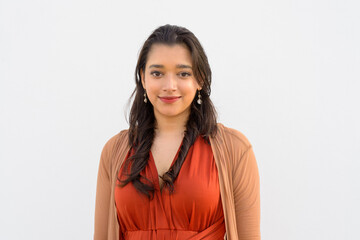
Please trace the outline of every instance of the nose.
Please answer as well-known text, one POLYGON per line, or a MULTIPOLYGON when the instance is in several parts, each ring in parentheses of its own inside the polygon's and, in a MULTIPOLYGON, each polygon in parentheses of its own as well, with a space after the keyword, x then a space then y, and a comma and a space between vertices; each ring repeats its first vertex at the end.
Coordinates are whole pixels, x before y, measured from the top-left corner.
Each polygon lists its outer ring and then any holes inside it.
POLYGON ((166 91, 175 91, 177 89, 177 85, 176 76, 172 75, 174 74, 170 74, 163 80, 165 81, 163 86, 163 90, 166 91))

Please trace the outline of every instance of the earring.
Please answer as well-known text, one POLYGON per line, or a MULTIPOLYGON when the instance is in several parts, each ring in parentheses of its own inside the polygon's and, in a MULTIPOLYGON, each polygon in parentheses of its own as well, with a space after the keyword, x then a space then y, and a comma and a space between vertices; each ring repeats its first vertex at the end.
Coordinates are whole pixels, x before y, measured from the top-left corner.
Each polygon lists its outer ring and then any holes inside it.
POLYGON ((147 99, 146 92, 144 94, 144 103, 147 103, 147 99))
POLYGON ((200 91, 199 89, 198 93, 198 97, 197 102, 200 106, 202 103, 200 91))

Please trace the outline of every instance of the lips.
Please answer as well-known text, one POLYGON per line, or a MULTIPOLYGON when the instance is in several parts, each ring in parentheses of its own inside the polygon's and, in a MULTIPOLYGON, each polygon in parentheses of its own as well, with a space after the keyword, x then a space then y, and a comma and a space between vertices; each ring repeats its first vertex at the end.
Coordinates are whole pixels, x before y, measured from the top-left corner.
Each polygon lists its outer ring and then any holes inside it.
POLYGON ((172 103, 178 100, 179 99, 181 98, 177 96, 165 96, 163 97, 159 97, 161 101, 165 102, 166 103, 172 103))

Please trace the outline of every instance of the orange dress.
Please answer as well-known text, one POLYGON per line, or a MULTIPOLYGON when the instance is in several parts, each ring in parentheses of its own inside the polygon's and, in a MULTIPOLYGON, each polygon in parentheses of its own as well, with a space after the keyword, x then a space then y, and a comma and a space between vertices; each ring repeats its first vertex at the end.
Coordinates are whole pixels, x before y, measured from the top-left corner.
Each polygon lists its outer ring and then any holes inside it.
MULTIPOLYGON (((148 199, 145 195, 138 192, 131 183, 123 187, 115 187, 115 200, 120 229, 120 239, 130 240, 139 239, 155 239, 159 240, 164 239, 174 239, 178 240, 189 239, 193 240, 198 239, 210 239, 215 240, 224 238, 225 231, 225 227, 223 211, 219 187, 218 174, 216 165, 210 145, 204 141, 202 137, 198 137, 189 150, 178 176, 174 183, 174 191, 171 195, 165 186, 160 192, 158 174, 152 154, 149 154, 149 160, 147 165, 141 174, 154 183, 155 191, 153 199, 148 199)), ((123 166, 119 172, 120 179, 124 179, 122 173, 123 166)), ((173 165, 178 153, 177 153, 171 165, 173 165)), ((130 151, 127 156, 128 157, 133 153, 130 151)))

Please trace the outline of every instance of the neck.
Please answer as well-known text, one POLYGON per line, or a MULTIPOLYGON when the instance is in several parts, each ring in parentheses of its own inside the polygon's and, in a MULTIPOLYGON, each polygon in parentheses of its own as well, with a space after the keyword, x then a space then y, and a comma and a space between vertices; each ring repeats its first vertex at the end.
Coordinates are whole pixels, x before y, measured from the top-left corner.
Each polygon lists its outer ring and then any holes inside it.
POLYGON ((189 114, 185 114, 178 116, 170 117, 165 117, 155 113, 156 123, 156 127, 155 132, 157 136, 179 136, 179 135, 183 136, 186 129, 186 125, 188 118, 189 114))

